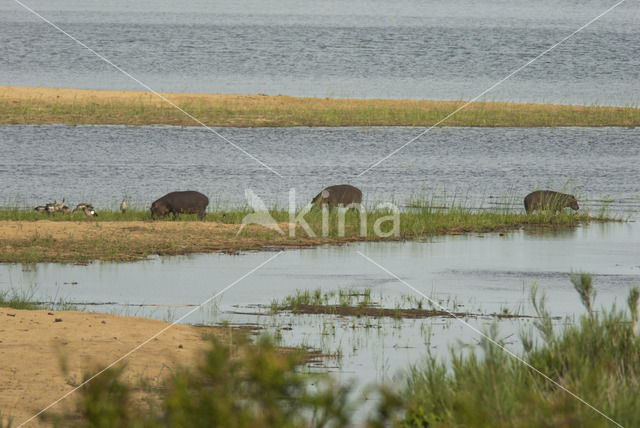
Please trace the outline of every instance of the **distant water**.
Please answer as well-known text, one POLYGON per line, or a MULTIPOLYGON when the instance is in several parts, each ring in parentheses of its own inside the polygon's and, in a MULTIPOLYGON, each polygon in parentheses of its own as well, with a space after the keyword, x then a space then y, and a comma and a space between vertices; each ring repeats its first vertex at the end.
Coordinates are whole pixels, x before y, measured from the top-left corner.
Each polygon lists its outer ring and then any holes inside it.
POLYGON ((196 189, 208 194, 212 206, 245 205, 245 189, 251 189, 269 205, 288 206, 290 188, 295 189, 296 204, 305 204, 326 185, 348 183, 361 187, 368 204, 392 201, 402 204, 414 196, 447 197, 445 203, 481 204, 485 208, 513 204, 521 210, 523 197, 532 190, 546 188, 569 191, 577 195, 582 206, 597 209, 607 202, 612 212, 625 214, 640 213, 640 130, 624 128, 448 128, 434 129, 361 177, 356 175, 421 132, 420 128, 396 127, 355 128, 220 128, 220 133, 280 173, 280 178, 206 129, 195 127, 64 126, 60 125, 34 126, 0 125, 0 205, 31 206, 64 197, 70 202, 90 201, 100 209, 116 209, 125 193, 131 203, 145 208, 157 197, 174 190, 196 189))
MULTIPOLYGON (((26 3, 69 33, 158 91, 285 94, 298 96, 435 99, 470 99, 613 5, 614 1, 588 0, 579 2, 458 0, 384 2, 375 0, 337 1, 286 0, 272 1, 206 1, 174 2, 166 0, 123 1, 31 0, 26 3)), ((640 101, 640 3, 629 0, 485 96, 489 100, 583 104, 638 105, 640 101)), ((143 89, 138 85, 59 32, 50 27, 11 0, 0 1, 0 84, 103 89, 143 89)))

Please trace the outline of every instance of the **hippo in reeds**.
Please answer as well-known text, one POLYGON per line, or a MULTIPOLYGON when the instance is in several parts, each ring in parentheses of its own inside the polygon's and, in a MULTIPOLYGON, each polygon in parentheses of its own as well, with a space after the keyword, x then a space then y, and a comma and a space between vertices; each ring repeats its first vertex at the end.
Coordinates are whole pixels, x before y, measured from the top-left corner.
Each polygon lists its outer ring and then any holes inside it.
POLYGON ((325 188, 316 196, 312 199, 312 204, 315 204, 318 208, 322 208, 323 205, 328 205, 330 210, 331 209, 341 205, 346 207, 352 204, 361 205, 362 198, 362 194, 361 190, 353 186, 345 184, 341 185, 336 185, 325 188))
POLYGON ((573 195, 561 193, 549 190, 538 190, 527 195, 524 200, 525 209, 527 214, 529 214, 536 210, 541 211, 552 211, 555 213, 559 212, 568 207, 574 210, 578 210, 579 206, 577 200, 573 195))
POLYGON ((169 193, 152 203, 151 208, 152 217, 166 216, 171 212, 176 219, 180 213, 189 214, 198 214, 198 219, 204 219, 209 201, 206 196, 196 191, 181 191, 169 193))

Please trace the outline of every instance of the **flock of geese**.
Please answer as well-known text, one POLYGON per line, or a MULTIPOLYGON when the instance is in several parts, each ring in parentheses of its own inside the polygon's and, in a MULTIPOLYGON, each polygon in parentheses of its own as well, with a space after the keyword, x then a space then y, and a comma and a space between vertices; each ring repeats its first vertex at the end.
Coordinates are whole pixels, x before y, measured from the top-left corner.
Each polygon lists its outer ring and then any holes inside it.
MULTIPOLYGON (((84 213, 85 217, 97 217, 98 214, 91 203, 84 202, 77 204, 75 208, 72 211, 65 203, 65 198, 63 198, 61 203, 57 203, 57 199, 52 203, 48 203, 35 207, 34 210, 39 213, 46 213, 50 214, 55 213, 74 213, 80 211, 84 213)), ((125 196, 123 197, 120 207, 120 212, 125 213, 128 209, 125 196)))

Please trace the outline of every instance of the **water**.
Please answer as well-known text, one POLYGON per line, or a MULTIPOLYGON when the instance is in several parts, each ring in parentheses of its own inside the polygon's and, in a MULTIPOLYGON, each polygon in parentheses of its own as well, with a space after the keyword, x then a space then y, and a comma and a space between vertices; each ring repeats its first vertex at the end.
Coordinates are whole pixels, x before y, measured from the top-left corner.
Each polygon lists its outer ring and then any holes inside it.
MULTIPOLYGON (((412 0, 391 3, 371 0, 349 2, 275 1, 212 2, 122 1, 103 2, 68 0, 54 2, 34 0, 26 4, 157 91, 284 94, 297 96, 435 99, 471 99, 611 7, 615 2, 596 0, 560 3, 547 0, 533 4, 525 0, 503 2, 462 0, 427 2, 412 0)), ((584 104, 639 105, 640 47, 636 42, 640 37, 640 4, 627 1, 481 98, 487 100, 584 104)), ((12 1, 0 2, 0 84, 101 89, 143 89, 137 84, 12 1)))
MULTIPOLYGON (((523 315, 535 314, 529 300, 529 289, 535 282, 547 295, 548 308, 552 315, 571 322, 585 312, 569 280, 569 272, 587 271, 593 274, 597 294, 595 308, 608 307, 615 302, 624 309, 629 288, 640 285, 640 227, 635 223, 592 224, 562 232, 539 233, 520 231, 501 236, 492 234, 438 237, 428 242, 389 243, 359 243, 341 247, 329 246, 312 249, 287 251, 235 285, 216 300, 183 319, 186 314, 258 265, 273 257, 275 253, 255 252, 238 256, 215 254, 160 258, 138 263, 92 263, 86 266, 42 264, 26 269, 19 265, 0 265, 0 291, 13 289, 34 290, 34 300, 62 300, 79 304, 99 302, 100 306, 85 306, 86 310, 150 317, 188 323, 211 323, 256 324, 281 334, 285 345, 297 346, 301 344, 343 355, 339 360, 330 362, 331 369, 344 379, 355 377, 362 385, 390 376, 423 358, 428 349, 445 359, 449 347, 459 340, 473 345, 479 337, 470 328, 455 320, 438 318, 399 321, 335 316, 249 315, 245 312, 260 312, 256 305, 269 306, 274 299, 281 300, 299 290, 372 289, 372 299, 389 308, 409 304, 403 296, 421 297, 404 284, 364 258, 361 253, 379 263, 424 295, 451 310, 481 315, 463 319, 478 329, 485 328, 495 320, 485 315, 506 311, 523 315)), ((519 350, 518 332, 532 324, 527 318, 499 321, 501 337, 509 337, 508 344, 515 351, 519 350)))
POLYGON ((290 188, 295 189, 296 204, 307 203, 325 185, 351 183, 363 189, 365 202, 371 205, 392 200, 403 205, 411 196, 447 197, 447 204, 474 201, 486 208, 501 206, 496 203, 513 204, 516 209, 522 209, 522 198, 534 189, 547 188, 574 192, 582 205, 596 211, 606 202, 612 213, 626 215, 637 212, 640 205, 640 130, 621 128, 452 128, 434 129, 361 177, 356 175, 420 133, 421 129, 396 127, 364 128, 285 128, 219 129, 226 137, 282 174, 282 179, 203 128, 98 126, 12 126, 0 126, 0 204, 14 206, 33 206, 64 197, 69 205, 89 200, 99 209, 116 209, 124 193, 131 203, 145 209, 159 196, 174 190, 197 189, 208 195, 212 207, 245 205, 245 189, 251 189, 269 205, 288 206, 290 188))

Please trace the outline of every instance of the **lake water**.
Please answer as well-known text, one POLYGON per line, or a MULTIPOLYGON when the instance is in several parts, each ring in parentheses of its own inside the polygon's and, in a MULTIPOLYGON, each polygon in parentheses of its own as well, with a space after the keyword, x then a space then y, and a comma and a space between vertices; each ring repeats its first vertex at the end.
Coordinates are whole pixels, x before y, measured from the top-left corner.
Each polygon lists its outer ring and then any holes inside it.
POLYGON ((30 207, 65 197, 69 205, 89 200, 99 209, 117 209, 123 194, 129 195, 129 203, 145 209, 156 199, 169 191, 196 189, 208 195, 212 208, 245 205, 245 189, 251 189, 269 205, 288 206, 290 189, 295 189, 296 204, 301 205, 311 200, 324 185, 351 183, 363 189, 365 202, 370 204, 393 201, 401 205, 413 196, 435 197, 450 206, 453 202, 488 208, 511 206, 521 210, 524 196, 535 189, 548 188, 576 193, 582 207, 597 211, 605 203, 613 214, 634 215, 640 207, 640 130, 623 128, 445 128, 432 130, 362 176, 358 174, 421 132, 419 128, 393 127, 359 128, 227 128, 219 130, 223 135, 280 173, 279 177, 206 129, 194 127, 61 126, 11 126, 0 126, 0 204, 30 207))
MULTIPOLYGON (((183 2, 146 0, 101 2, 93 0, 33 0, 24 2, 64 30, 157 91, 284 94, 297 96, 435 99, 471 99, 611 7, 614 1, 590 0, 580 2, 457 0, 383 2, 372 0, 314 2, 310 0, 183 2)), ((640 43, 640 3, 628 0, 483 97, 488 100, 582 104, 640 105, 640 43)), ((0 84, 103 89, 142 89, 139 85, 11 0, 0 3, 0 84)))

